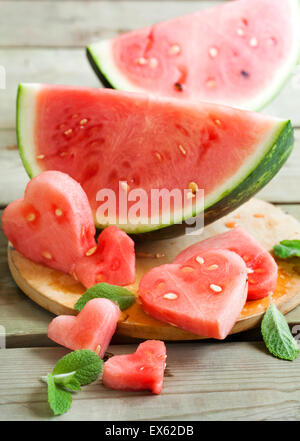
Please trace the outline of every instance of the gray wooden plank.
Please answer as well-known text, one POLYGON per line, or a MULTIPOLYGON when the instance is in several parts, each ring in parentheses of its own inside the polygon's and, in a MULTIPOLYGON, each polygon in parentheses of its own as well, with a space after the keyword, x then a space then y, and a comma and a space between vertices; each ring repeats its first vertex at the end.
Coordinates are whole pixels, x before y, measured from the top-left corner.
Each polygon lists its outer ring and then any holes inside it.
MULTIPOLYGON (((73 404, 71 410, 63 416, 52 417, 47 402, 46 387, 38 379, 52 369, 57 360, 67 352, 61 348, 35 348, 0 350, 0 420, 105 420, 201 420, 300 420, 300 388, 299 384, 300 366, 300 358, 292 363, 279 360, 274 358, 266 352, 263 343, 200 343, 167 344, 167 376, 165 377, 163 391, 160 396, 154 396, 147 392, 134 392, 114 391, 104 388, 100 379, 85 388, 79 393, 73 395, 73 404)), ((109 351, 114 354, 132 353, 136 346, 129 346, 110 346, 109 351)))
MULTIPOLYGON (((23 196, 25 186, 29 179, 22 165, 16 146, 16 137, 14 129, 4 130, 0 130, 0 206, 4 206, 13 200, 23 196)), ((300 203, 300 194, 299 190, 300 182, 300 130, 295 130, 295 138, 296 138, 294 151, 288 161, 277 175, 257 196, 263 199, 271 202, 280 203, 300 203)))
POLYGON ((147 26, 156 22, 162 21, 222 3, 222 1, 192 1, 188 0, 180 1, 138 1, 134 0, 128 1, 124 0, 118 1, 70 1, 66 2, 40 1, 18 1, 10 0, 0 2, 1 7, 0 24, 0 47, 82 47, 93 41, 112 37, 120 33, 147 26))
MULTIPOLYGON (((1 229, 0 232, 0 326, 4 326, 6 333, 6 346, 12 348, 16 347, 53 346, 53 343, 47 337, 47 328, 51 320, 54 316, 50 313, 44 310, 33 302, 24 294, 17 287, 10 274, 7 262, 7 241, 1 229)), ((255 341, 261 339, 260 330, 256 329, 228 337, 227 341, 255 341)), ((285 316, 291 328, 300 324, 300 306, 285 316)), ((286 211, 295 216, 300 220, 300 205, 283 205, 282 208, 286 211)), ((113 342, 117 343, 131 342, 131 339, 115 337, 113 342)))

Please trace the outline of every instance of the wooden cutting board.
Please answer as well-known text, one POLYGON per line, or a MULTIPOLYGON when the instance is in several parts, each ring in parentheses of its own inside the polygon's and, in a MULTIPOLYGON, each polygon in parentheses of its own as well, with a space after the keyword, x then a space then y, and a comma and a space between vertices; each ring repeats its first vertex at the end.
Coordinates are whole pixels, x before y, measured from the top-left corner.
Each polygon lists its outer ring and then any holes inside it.
MULTIPOLYGON (((271 251, 274 245, 284 239, 300 239, 300 223, 294 218, 273 205, 257 199, 253 199, 234 212, 213 224, 205 228, 201 234, 187 236, 166 240, 141 243, 136 244, 137 266, 137 279, 135 284, 127 287, 136 294, 139 282, 144 273, 155 266, 171 262, 179 252, 194 243, 239 225, 247 229, 267 250, 271 251)), ((74 305, 85 289, 81 284, 68 275, 32 262, 21 255, 9 244, 8 249, 8 260, 11 273, 15 281, 21 290, 35 302, 47 310, 55 314, 75 314, 74 305)), ((145 313, 137 301, 133 306, 123 312, 119 322, 117 331, 118 335, 136 338, 147 339, 180 340, 194 340, 202 338, 178 328, 158 321, 145 313)), ((278 260, 279 270, 278 284, 273 299, 283 313, 287 313, 300 304, 300 262, 293 258, 290 262, 278 260)), ((231 332, 237 333, 257 326, 269 304, 269 298, 256 301, 247 302, 237 322, 231 332)))

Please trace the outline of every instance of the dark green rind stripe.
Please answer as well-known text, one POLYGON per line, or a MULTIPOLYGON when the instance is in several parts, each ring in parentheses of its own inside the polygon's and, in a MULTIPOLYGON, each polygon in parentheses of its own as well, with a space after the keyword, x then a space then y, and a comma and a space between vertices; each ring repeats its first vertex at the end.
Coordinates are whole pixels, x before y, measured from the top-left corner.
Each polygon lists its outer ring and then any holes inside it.
POLYGON ((94 55, 92 50, 88 47, 86 49, 86 55, 89 62, 94 72, 99 79, 103 86, 107 88, 111 88, 118 89, 118 87, 110 82, 109 79, 102 70, 100 60, 95 56, 94 55))
MULTIPOLYGON (((290 121, 287 121, 275 142, 271 147, 262 160, 252 172, 236 187, 229 192, 224 194, 220 200, 209 207, 205 208, 204 215, 204 226, 208 225, 228 214, 250 199, 266 185, 267 185, 283 166, 292 152, 294 143, 294 132, 290 121)), ((136 241, 143 240, 156 240, 167 239, 185 234, 186 228, 193 226, 183 223, 181 224, 176 224, 157 230, 150 232, 137 234, 132 236, 136 241)))

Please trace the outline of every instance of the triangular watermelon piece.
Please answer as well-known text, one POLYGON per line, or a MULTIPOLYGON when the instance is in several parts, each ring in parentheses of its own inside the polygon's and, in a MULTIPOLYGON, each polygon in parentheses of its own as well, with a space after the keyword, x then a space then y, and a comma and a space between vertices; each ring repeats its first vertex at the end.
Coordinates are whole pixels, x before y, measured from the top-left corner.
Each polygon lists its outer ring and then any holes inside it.
POLYGON ((159 95, 197 101, 204 100, 252 110, 259 110, 275 96, 292 73, 300 57, 300 0, 241 0, 232 2, 224 2, 218 6, 127 33, 109 40, 92 43, 88 48, 88 57, 97 74, 104 83, 109 83, 112 87, 123 90, 139 92, 144 91, 159 95))
POLYGON ((196 105, 173 99, 153 98, 141 95, 104 89, 98 89, 43 85, 24 84, 19 87, 18 104, 18 144, 25 168, 31 177, 45 170, 58 170, 69 174, 81 184, 89 199, 97 225, 101 227, 113 224, 130 233, 143 233, 181 222, 203 212, 202 196, 204 191, 205 224, 213 222, 246 201, 271 180, 289 156, 293 145, 293 132, 290 122, 258 114, 213 104, 201 103, 196 105), (179 197, 167 204, 161 203, 157 197, 159 191, 168 193, 174 190, 179 197), (117 210, 104 209, 105 203, 102 191, 106 194, 109 190, 109 202, 117 210), (121 210, 120 199, 127 200, 127 208, 121 210))

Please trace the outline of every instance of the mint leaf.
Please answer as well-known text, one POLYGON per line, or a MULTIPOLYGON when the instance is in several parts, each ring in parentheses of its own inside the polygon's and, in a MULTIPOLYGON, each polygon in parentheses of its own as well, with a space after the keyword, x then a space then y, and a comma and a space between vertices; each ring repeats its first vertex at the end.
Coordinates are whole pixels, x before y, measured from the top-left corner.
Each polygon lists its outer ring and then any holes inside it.
POLYGON ((278 358, 291 361, 295 360, 299 354, 298 346, 290 331, 288 324, 284 316, 277 308, 271 300, 270 306, 266 312, 262 321, 261 328, 263 339, 269 352, 278 358))
POLYGON ((71 373, 52 375, 55 382, 55 384, 60 385, 72 391, 79 391, 81 390, 80 386, 80 382, 76 379, 75 374, 76 376, 76 372, 71 372, 71 373))
POLYGON ((105 283, 100 283, 93 286, 86 291, 79 299, 75 305, 75 310, 81 311, 87 302, 95 298, 106 298, 118 304, 120 309, 123 310, 128 308, 134 303, 136 299, 135 295, 128 290, 122 287, 105 283))
POLYGON ((300 257, 300 240, 285 240, 280 242, 280 245, 275 245, 274 248, 274 254, 280 258, 285 259, 292 257, 300 257))
POLYGON ((76 379, 80 385, 84 385, 88 384, 97 379, 99 375, 102 371, 103 366, 103 362, 95 352, 88 350, 84 349, 82 350, 77 350, 68 354, 58 361, 56 365, 53 370, 52 374, 54 377, 54 381, 62 374, 72 374, 72 379, 76 379))
POLYGON ((53 376, 49 373, 47 378, 48 386, 48 401, 51 408, 54 414, 55 415, 59 415, 63 414, 67 412, 71 406, 72 402, 72 395, 67 391, 61 388, 60 386, 56 385, 53 376))

